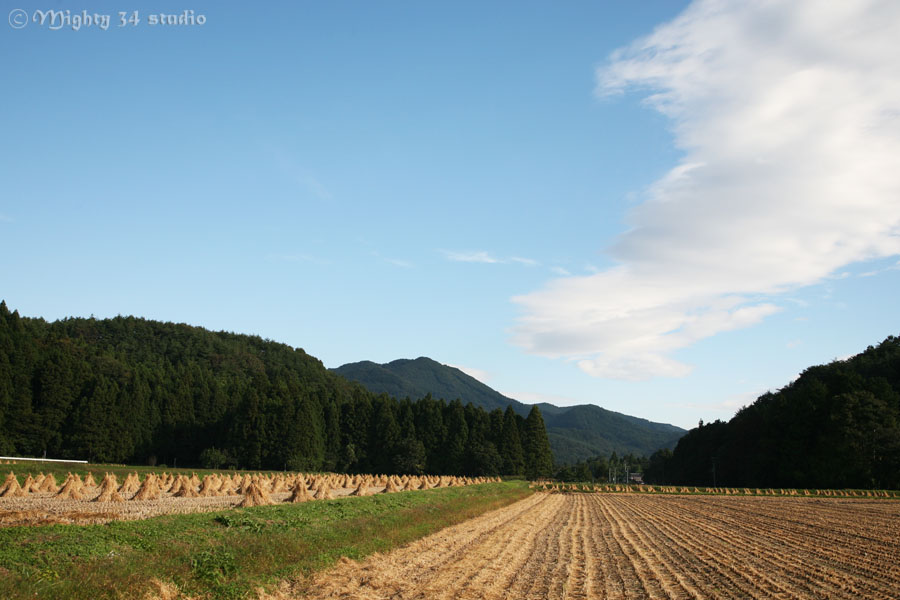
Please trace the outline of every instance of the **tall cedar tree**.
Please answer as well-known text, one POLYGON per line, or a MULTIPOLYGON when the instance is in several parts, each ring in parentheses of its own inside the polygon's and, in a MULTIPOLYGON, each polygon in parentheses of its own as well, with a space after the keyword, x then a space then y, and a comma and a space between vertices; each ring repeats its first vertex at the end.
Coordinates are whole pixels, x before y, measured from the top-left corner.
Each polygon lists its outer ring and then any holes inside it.
POLYGON ((532 480, 540 478, 551 477, 553 472, 553 458, 542 415, 539 407, 535 405, 530 411, 525 423, 523 446, 525 462, 525 476, 532 480))
POLYGON ((517 416, 510 404, 504 413, 501 432, 500 453, 503 461, 502 470, 505 474, 516 475, 524 475, 525 471, 525 464, 524 453, 519 433, 519 427, 517 423, 517 416))

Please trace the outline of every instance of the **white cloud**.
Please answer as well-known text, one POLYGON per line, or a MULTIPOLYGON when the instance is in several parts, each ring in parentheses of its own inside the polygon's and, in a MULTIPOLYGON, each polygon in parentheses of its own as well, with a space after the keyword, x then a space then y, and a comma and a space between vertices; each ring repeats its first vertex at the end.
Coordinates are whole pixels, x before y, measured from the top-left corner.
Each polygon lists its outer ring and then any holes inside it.
POLYGON ((270 146, 267 148, 273 158, 275 163, 287 179, 291 180, 295 184, 304 192, 304 195, 311 194, 320 200, 332 200, 332 195, 330 191, 312 172, 300 164, 286 151, 280 147, 270 146))
POLYGON ((735 3, 709 0, 694 3, 677 18, 617 53, 598 72, 598 93, 604 97, 632 89, 649 90, 645 102, 671 119, 676 144, 685 153, 679 164, 649 188, 645 201, 629 212, 630 228, 606 250, 617 266, 590 275, 553 279, 541 289, 514 299, 523 309, 513 340, 532 353, 573 359, 591 375, 630 379, 686 375, 691 367, 671 357, 672 352, 715 334, 754 325, 778 310, 778 295, 837 276, 851 263, 900 254, 900 43, 900 4, 893 2, 822 3, 809 1, 735 3))
POLYGON ((498 258, 485 251, 472 251, 460 252, 443 250, 441 251, 448 260, 459 262, 481 263, 488 264, 504 264, 515 263, 527 266, 537 266, 541 263, 533 259, 515 256, 508 258, 498 258))
POLYGON ((565 407, 588 404, 588 402, 582 401, 571 397, 560 395, 531 392, 501 392, 503 395, 527 404, 534 404, 545 403, 552 404, 559 407, 565 407))
POLYGON ((701 409, 716 412, 725 413, 729 417, 742 408, 751 404, 757 400, 762 394, 758 392, 745 392, 743 393, 731 394, 725 400, 712 402, 692 402, 682 403, 677 405, 686 408, 701 409))
POLYGON ((483 383, 485 383, 490 380, 491 376, 487 371, 474 368, 451 364, 447 364, 446 366, 452 367, 457 369, 483 383))
POLYGON ((571 272, 566 269, 562 267, 556 266, 552 266, 551 270, 554 274, 562 276, 570 276, 571 272))
POLYGON ((382 256, 382 254, 375 250, 370 250, 369 253, 372 256, 388 264, 405 269, 409 269, 415 266, 412 262, 404 259, 400 259, 382 256))
POLYGON ((270 260, 297 263, 308 263, 320 265, 327 265, 332 264, 330 260, 325 259, 312 255, 304 253, 296 253, 294 254, 270 254, 266 257, 270 260))
POLYGON ((459 262, 465 262, 493 264, 502 262, 485 251, 463 252, 443 251, 443 253, 448 260, 459 262))
POLYGON ((415 265, 409 261, 401 259, 388 258, 384 258, 384 261, 392 265, 403 268, 411 268, 415 265))

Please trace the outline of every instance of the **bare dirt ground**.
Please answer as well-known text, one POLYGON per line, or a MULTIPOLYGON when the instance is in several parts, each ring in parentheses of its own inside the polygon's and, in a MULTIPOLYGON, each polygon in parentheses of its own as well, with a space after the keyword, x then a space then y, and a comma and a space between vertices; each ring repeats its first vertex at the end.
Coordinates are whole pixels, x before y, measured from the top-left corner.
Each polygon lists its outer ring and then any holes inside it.
POLYGON ((283 587, 273 598, 443 599, 748 598, 845 598, 896 599, 900 594, 900 502, 869 499, 679 496, 620 494, 537 494, 520 502, 444 530, 388 554, 374 556, 360 563, 346 560, 308 582, 283 587))

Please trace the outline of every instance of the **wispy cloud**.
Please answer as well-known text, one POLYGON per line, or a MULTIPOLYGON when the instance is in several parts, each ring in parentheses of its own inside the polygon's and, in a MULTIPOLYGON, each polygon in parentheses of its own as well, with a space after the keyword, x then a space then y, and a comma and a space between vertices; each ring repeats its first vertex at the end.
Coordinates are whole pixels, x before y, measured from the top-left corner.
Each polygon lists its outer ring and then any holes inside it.
POLYGON ((588 276, 558 278, 536 291, 513 299, 524 311, 514 331, 514 341, 532 353, 575 359, 583 370, 595 376, 631 379, 686 375, 692 368, 672 357, 673 352, 718 333, 756 325, 777 311, 780 295, 840 274, 848 264, 900 254, 900 68, 899 3, 889 1, 824 3, 814 1, 734 3, 706 0, 693 3, 682 15, 615 54, 598 72, 598 95, 606 97, 632 89, 647 90, 646 104, 670 118, 677 146, 685 153, 679 164, 649 188, 646 199, 629 213, 630 227, 606 252, 618 264, 588 276))
POLYGON ((730 417, 733 414, 738 410, 755 402, 762 393, 752 392, 747 392, 730 395, 723 400, 714 402, 695 402, 681 403, 676 406, 687 408, 698 409, 723 413, 730 417))
POLYGON ((0 222, 3 222, 10 223, 14 222, 14 219, 4 214, 0 214, 0 222))
POLYGON ((894 264, 883 268, 865 272, 859 274, 858 277, 870 277, 878 275, 887 272, 900 270, 900 261, 894 264))
POLYGON ((292 181, 305 192, 311 194, 320 200, 329 200, 333 197, 330 191, 313 172, 290 156, 288 152, 278 147, 269 146, 268 149, 272 156, 274 161, 286 178, 292 181))
POLYGON ((412 262, 406 260, 391 258, 383 258, 383 260, 389 264, 399 267, 404 268, 413 268, 414 266, 412 262))
POLYGON ((310 191, 313 195, 322 200, 330 200, 332 197, 330 190, 318 179, 310 172, 304 169, 297 169, 292 174, 293 179, 301 186, 310 191))
POLYGON ((496 257, 485 251, 466 251, 462 252, 442 250, 441 252, 449 261, 490 264, 506 264, 515 263, 527 266, 537 266, 541 264, 538 261, 528 258, 516 256, 505 258, 496 257))
POLYGON ((456 262, 482 263, 487 264, 496 264, 501 262, 500 260, 492 256, 488 252, 482 251, 458 252, 450 251, 441 251, 448 260, 456 262))
POLYGON ((491 378, 490 373, 484 370, 448 363, 447 366, 455 368, 483 383, 487 383, 491 378))
POLYGON ((326 265, 331 264, 330 260, 304 253, 293 253, 291 254, 271 254, 267 255, 267 259, 274 261, 290 262, 295 263, 308 263, 320 265, 326 265))
POLYGON ((570 397, 561 395, 547 394, 532 392, 501 392, 507 397, 518 400, 524 403, 531 404, 547 403, 559 406, 573 406, 586 403, 570 397))
MULTIPOLYGON (((398 267, 406 269, 413 268, 414 264, 410 261, 404 259, 400 259, 383 256, 381 253, 376 250, 370 250, 369 254, 385 263, 398 267)), ((363 243, 368 244, 368 242, 363 241, 363 243)))

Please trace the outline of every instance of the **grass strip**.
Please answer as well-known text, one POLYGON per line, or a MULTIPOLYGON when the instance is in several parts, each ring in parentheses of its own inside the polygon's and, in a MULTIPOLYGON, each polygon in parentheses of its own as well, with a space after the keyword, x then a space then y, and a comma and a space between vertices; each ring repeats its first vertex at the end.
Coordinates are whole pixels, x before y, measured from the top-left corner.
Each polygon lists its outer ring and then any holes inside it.
POLYGON ((186 515, 167 515, 140 521, 115 522, 90 526, 62 525, 0 529, 0 598, 66 598, 92 600, 144 597, 154 580, 174 583, 182 592, 199 598, 236 599, 251 596, 256 588, 332 566, 342 555, 356 560, 374 552, 384 552, 440 529, 512 503, 533 493, 525 482, 515 481, 462 487, 345 498, 186 515))

